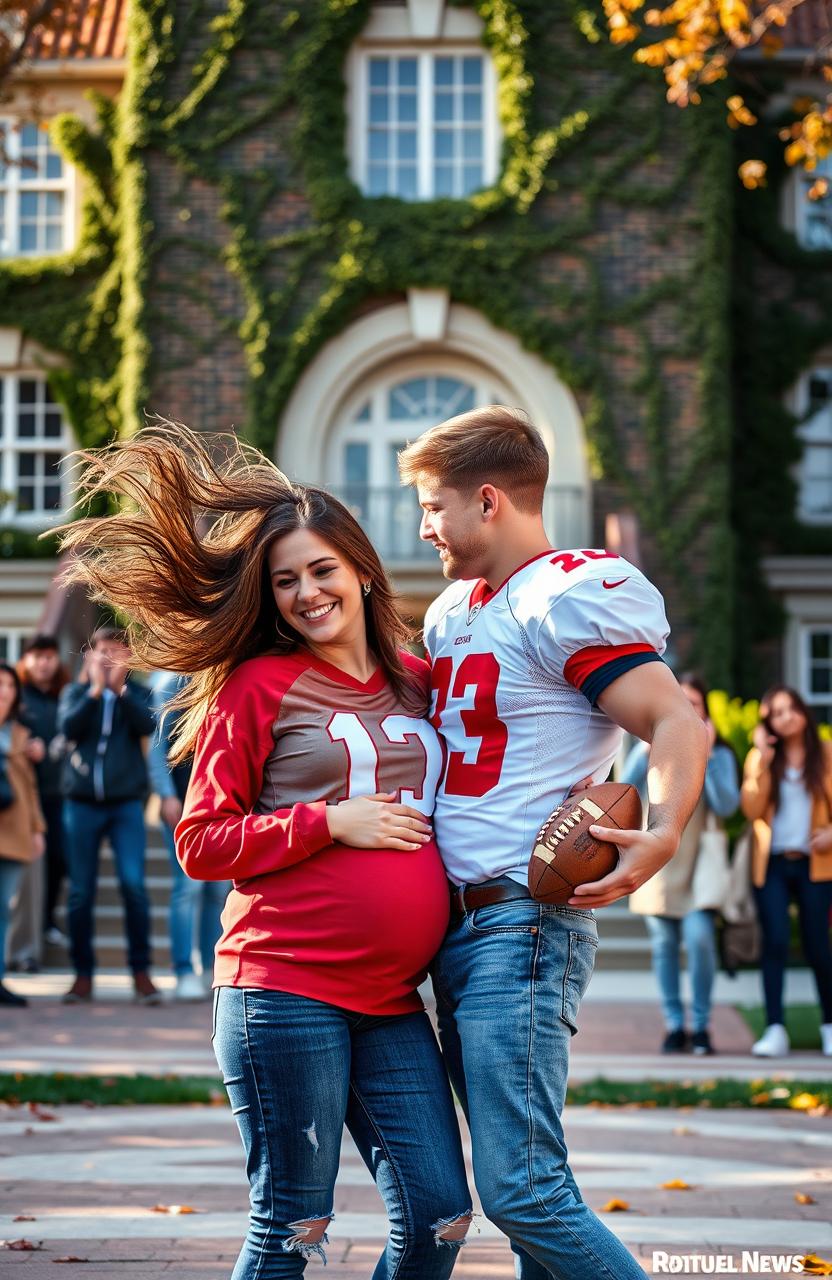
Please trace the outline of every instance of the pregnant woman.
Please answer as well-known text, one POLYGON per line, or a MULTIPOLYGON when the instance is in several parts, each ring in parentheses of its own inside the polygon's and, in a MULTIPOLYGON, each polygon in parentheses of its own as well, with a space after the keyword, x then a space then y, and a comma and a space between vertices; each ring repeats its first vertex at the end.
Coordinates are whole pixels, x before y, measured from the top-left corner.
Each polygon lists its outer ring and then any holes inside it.
POLYGON ((429 822, 442 752, 426 719, 428 667, 401 648, 407 635, 380 559, 346 507, 320 489, 293 485, 266 459, 233 442, 221 463, 195 435, 167 424, 117 448, 86 456, 85 489, 130 497, 133 510, 67 528, 64 541, 80 555, 78 574, 130 620, 134 652, 146 665, 190 674, 173 737, 172 760, 194 756, 192 779, 176 835, 178 856, 186 873, 201 880, 233 880, 215 958, 214 1047, 245 1149, 251 1208, 249 1229, 232 1280, 271 1280, 302 1275, 310 1256, 324 1254, 345 1122, 386 1203, 391 1231, 373 1280, 442 1280, 450 1275, 472 1215, 453 1103, 437 1045, 416 989, 443 937, 448 917, 448 888, 429 822))

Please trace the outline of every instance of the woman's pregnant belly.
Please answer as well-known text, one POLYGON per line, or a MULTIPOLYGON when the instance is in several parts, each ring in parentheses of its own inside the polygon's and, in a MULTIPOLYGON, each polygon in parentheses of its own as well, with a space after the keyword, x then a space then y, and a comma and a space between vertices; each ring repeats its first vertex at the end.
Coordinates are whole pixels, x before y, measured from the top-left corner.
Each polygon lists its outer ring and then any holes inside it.
POLYGON ((437 847, 432 842, 415 852, 358 849, 334 844, 296 866, 234 886, 223 914, 223 935, 218 945, 214 985, 237 985, 289 991, 365 1013, 402 1013, 421 1007, 415 989, 440 945, 448 922, 448 885, 437 847))

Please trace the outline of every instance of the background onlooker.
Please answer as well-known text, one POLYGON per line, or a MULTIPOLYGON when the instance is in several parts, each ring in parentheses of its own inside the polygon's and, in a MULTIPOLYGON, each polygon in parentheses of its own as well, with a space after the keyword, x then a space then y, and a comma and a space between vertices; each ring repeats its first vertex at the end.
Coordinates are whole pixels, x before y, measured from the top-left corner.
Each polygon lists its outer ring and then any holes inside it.
POLYGON ((64 816, 65 846, 70 883, 68 917, 72 960, 77 978, 63 1000, 70 1004, 91 999, 94 967, 93 918, 101 843, 106 836, 111 845, 125 913, 129 965, 133 975, 136 1000, 145 1003, 159 1003, 161 998, 150 978, 150 911, 145 879, 145 832, 143 803, 149 788, 142 739, 155 732, 155 720, 150 689, 128 678, 129 651, 122 632, 112 627, 95 631, 86 654, 81 680, 66 686, 60 695, 58 725, 67 740, 64 816))
POLYGON ((0 938, 0 1005, 27 1005, 26 999, 9 991, 3 984, 6 936, 11 902, 18 890, 26 865, 42 857, 45 846, 45 823, 39 803, 34 770, 28 754, 29 732, 17 719, 20 696, 20 682, 14 669, 3 662, 0 666, 0 938))
MULTIPOLYGON (((680 684, 691 705, 707 726, 710 750, 702 796, 682 836, 678 852, 660 872, 628 898, 631 911, 644 915, 652 946, 652 963, 661 994, 666 1030, 662 1051, 666 1053, 683 1052, 689 1043, 680 991, 680 947, 684 941, 692 992, 692 1035, 689 1042, 695 1054, 713 1054, 709 1027, 713 984, 717 965, 715 925, 720 887, 708 884, 707 842, 718 821, 732 815, 739 806, 738 764, 732 748, 719 737, 708 713, 708 691, 699 676, 691 673, 680 676, 680 684)), ((648 745, 638 742, 626 759, 621 780, 637 786, 647 806, 648 745)))
POLYGON ((214 949, 221 932, 220 917, 231 884, 225 881, 194 881, 182 870, 175 853, 174 828, 181 817, 191 771, 190 762, 171 767, 168 758, 171 736, 180 714, 174 709, 163 716, 163 707, 181 689, 185 678, 169 672, 158 672, 152 680, 154 704, 160 726, 151 744, 148 760, 151 788, 160 798, 161 819, 171 863, 170 938, 172 964, 176 977, 175 997, 181 1000, 199 1000, 209 995, 213 975, 214 949), (193 955, 195 944, 199 947, 202 969, 200 976, 194 972, 193 955))
POLYGON ((786 1055, 791 1047, 784 1022, 783 989, 790 942, 789 903, 797 901, 802 948, 815 977, 822 1017, 821 1033, 823 1054, 832 1056, 832 955, 829 932, 830 909, 832 905, 832 744, 821 741, 810 709, 796 691, 783 685, 770 688, 759 704, 760 723, 754 731, 754 746, 746 759, 742 792, 742 811, 753 824, 752 875, 762 934, 762 969, 767 1028, 751 1050, 755 1055, 768 1057, 786 1055))
POLYGON ((63 740, 57 728, 58 697, 69 677, 61 662, 57 639, 50 635, 35 635, 27 645, 17 668, 21 684, 19 719, 30 731, 29 754, 35 765, 40 803, 46 823, 46 853, 43 869, 45 881, 43 900, 42 930, 45 940, 56 945, 66 945, 67 940, 58 928, 55 914, 65 875, 62 815, 63 798, 62 792, 63 740))

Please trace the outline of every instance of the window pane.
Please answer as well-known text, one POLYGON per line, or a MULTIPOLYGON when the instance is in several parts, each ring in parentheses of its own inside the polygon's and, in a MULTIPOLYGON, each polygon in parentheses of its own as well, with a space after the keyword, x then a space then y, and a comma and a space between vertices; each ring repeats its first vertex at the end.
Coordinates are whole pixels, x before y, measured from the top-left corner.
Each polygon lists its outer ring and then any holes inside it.
POLYGON ((37 384, 35 380, 31 379, 21 379, 19 385, 19 402, 22 404, 32 404, 36 402, 37 396, 37 384))
POLYGON ((43 434, 48 437, 60 437, 62 430, 62 422, 61 413, 52 411, 45 413, 43 423, 43 434))
POLYGON ((52 479, 60 475, 62 456, 60 453, 47 453, 43 455, 44 463, 44 473, 48 479, 52 479))
POLYGON ((435 96, 435 120, 438 122, 448 122, 453 120, 453 95, 450 93, 438 92, 435 96))
POLYGON ((453 195, 453 170, 451 166, 437 164, 434 169, 434 179, 435 195, 438 197, 447 197, 453 195))
POLYGON ((31 218, 36 217, 38 212, 38 193, 32 192, 23 192, 19 198, 19 203, 20 213, 22 217, 31 218))
POLYGON ((62 505, 60 485, 52 484, 45 484, 43 492, 44 496, 43 509, 49 511, 60 511, 62 505))
POLYGON ((417 157, 417 135, 415 131, 411 130, 403 130, 398 133, 397 148, 397 155, 399 160, 411 161, 415 161, 417 157))
POLYGON ((357 422, 369 421, 371 416, 370 411, 370 402, 368 401, 363 406, 359 412, 355 416, 354 421, 357 422))
POLYGON ((389 101, 387 95, 376 93, 371 96, 370 101, 370 120, 371 124, 376 124, 387 123, 389 119, 389 101))
POLYGON ((832 691, 832 682, 830 679, 832 672, 828 666, 812 667, 810 678, 811 693, 816 693, 825 694, 832 691))
POLYGON ((36 432, 35 428, 36 420, 35 414, 30 412, 21 412, 18 414, 17 433, 20 438, 31 438, 35 436, 36 432))
POLYGON ((63 227, 50 223, 45 226, 44 248, 48 250, 59 251, 63 248, 63 227))
POLYGON ((448 129, 436 129, 434 133, 435 159, 439 160, 452 160, 454 152, 454 134, 452 130, 448 129))
POLYGON ((453 84, 453 59, 449 57, 436 57, 434 64, 434 83, 438 86, 440 85, 445 86, 453 84))
POLYGON ((369 137, 369 156, 372 161, 386 161, 388 157, 388 132, 377 130, 371 130, 369 137))
POLYGON ((482 131, 479 129, 466 129, 463 133, 463 159, 480 161, 482 155, 482 150, 483 146, 482 137, 482 131))
POLYGON ((398 173, 397 188, 397 194, 404 199, 415 199, 418 194, 418 188, 417 169, 415 165, 402 165, 399 169, 398 173))
POLYGON ((34 500, 35 492, 34 486, 30 484, 22 484, 18 486, 17 495, 17 507, 20 512, 32 512, 35 508, 35 504, 34 500))
POLYGON ((35 465, 36 459, 36 455, 27 453, 18 454, 18 475, 21 477, 34 477, 36 473, 35 465))
POLYGON ((60 218, 63 213, 63 194, 58 192, 47 192, 45 197, 46 205, 46 215, 50 218, 60 218))
POLYGON ((400 86, 415 87, 417 84, 417 60, 414 58, 401 58, 398 62, 398 82, 400 86))
POLYGON ((37 125, 30 123, 24 123, 20 130, 21 149, 32 150, 37 149, 38 145, 40 131, 37 125))
POLYGON ((463 65, 463 72, 462 77, 464 85, 481 85, 482 81, 483 67, 482 57, 477 56, 472 57, 464 57, 462 61, 463 65))
POLYGON ((463 193, 468 194, 479 189, 483 185, 482 168, 480 165, 466 165, 463 170, 463 193))
POLYGON ((828 659, 832 658, 832 633, 815 631, 811 633, 811 657, 814 659, 828 659))
POLYGON ((20 248, 22 252, 27 252, 37 250, 37 239, 35 227, 29 224, 21 225, 20 232, 20 248))
POLYGON ((344 447, 344 475, 347 484, 365 486, 369 479, 369 444, 362 442, 347 442, 344 447))
POLYGON ((46 159, 46 177, 49 179, 61 179, 63 170, 61 154, 55 152, 50 149, 46 159))
POLYGON ((398 120, 403 123, 415 123, 417 119, 417 97, 415 93, 406 92, 400 95, 398 101, 398 120))
POLYGON ((463 120, 467 122, 481 121, 482 117, 482 94, 478 92, 465 92, 463 95, 463 120))
POLYGON ((423 377, 406 381, 393 388, 390 394, 389 409, 389 415, 391 419, 398 420, 418 417, 427 395, 427 379, 423 377))
POLYGON ((387 167, 379 165, 370 165, 368 176, 368 193, 373 196, 377 196, 388 194, 387 171, 387 167))
POLYGON ((386 87, 389 82, 389 72, 390 68, 389 59, 385 58, 371 58, 369 65, 369 82, 371 87, 386 87))

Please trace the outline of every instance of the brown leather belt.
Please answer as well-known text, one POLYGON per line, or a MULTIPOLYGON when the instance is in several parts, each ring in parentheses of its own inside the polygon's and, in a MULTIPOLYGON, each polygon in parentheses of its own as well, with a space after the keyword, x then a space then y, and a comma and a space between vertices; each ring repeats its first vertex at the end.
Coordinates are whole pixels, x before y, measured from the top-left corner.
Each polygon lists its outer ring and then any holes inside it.
POLYGON ((782 850, 781 854, 784 858, 791 861, 795 861, 809 856, 806 852, 798 850, 782 850))
POLYGON ((526 886, 507 877, 501 877, 496 879, 477 884, 457 886, 449 881, 451 914, 452 920, 459 920, 469 911, 498 903, 516 900, 533 900, 526 886))

